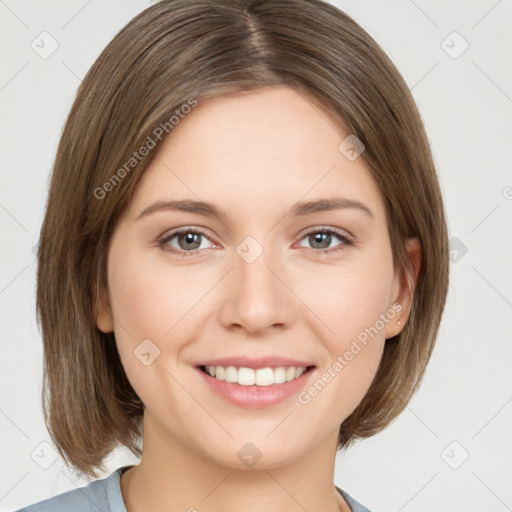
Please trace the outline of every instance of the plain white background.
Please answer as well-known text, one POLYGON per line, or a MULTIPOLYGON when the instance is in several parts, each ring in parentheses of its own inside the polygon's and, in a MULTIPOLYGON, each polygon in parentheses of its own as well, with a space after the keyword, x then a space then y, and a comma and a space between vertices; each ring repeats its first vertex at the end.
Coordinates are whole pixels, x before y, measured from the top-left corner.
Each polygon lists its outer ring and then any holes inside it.
MULTIPOLYGON (((512 396, 509 371, 512 366, 512 271, 511 262, 512 175, 510 171, 512 147, 512 75, 510 65, 512 6, 510 0, 453 1, 395 0, 385 2, 340 0, 333 3, 353 17, 379 42, 404 76, 421 111, 432 145, 447 207, 452 250, 450 291, 437 346, 421 388, 402 415, 384 432, 338 455, 335 481, 372 510, 384 512, 415 511, 512 511, 512 444, 511 440, 512 396)), ((2 342, 0 427, 1 437, 0 510, 12 510, 88 483, 76 480, 55 453, 43 421, 41 409, 42 345, 35 318, 35 249, 43 216, 49 174, 63 123, 82 77, 111 38, 135 15, 150 4, 141 0, 74 0, 46 2, 7 0, 0 2, 0 37, 3 50, 0 80, 1 148, 0 222, 2 235, 0 290, 0 325, 2 342), (52 50, 52 45, 59 44, 51 55, 40 55, 52 50)), ((108 474, 121 465, 135 463, 135 458, 120 449, 108 460, 108 474)))

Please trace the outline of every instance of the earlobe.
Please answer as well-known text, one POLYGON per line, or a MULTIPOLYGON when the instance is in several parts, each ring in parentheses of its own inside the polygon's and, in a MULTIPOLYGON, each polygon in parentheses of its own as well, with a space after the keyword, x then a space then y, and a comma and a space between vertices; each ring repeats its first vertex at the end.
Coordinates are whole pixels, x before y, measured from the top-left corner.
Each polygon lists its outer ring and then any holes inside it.
POLYGON ((105 333, 113 332, 114 328, 113 321, 113 316, 112 314, 108 296, 105 290, 102 288, 100 300, 97 301, 96 308, 96 324, 99 330, 105 333))
POLYGON ((398 287, 398 291, 395 290, 394 296, 390 298, 390 304, 393 304, 393 309, 399 310, 395 317, 391 321, 386 324, 385 335, 386 339, 393 337, 400 333, 409 317, 413 301, 415 283, 419 274, 421 266, 421 244, 417 238, 411 238, 406 241, 405 247, 411 266, 411 273, 407 272, 400 276, 396 276, 398 287), (398 303, 401 307, 396 307, 398 303))

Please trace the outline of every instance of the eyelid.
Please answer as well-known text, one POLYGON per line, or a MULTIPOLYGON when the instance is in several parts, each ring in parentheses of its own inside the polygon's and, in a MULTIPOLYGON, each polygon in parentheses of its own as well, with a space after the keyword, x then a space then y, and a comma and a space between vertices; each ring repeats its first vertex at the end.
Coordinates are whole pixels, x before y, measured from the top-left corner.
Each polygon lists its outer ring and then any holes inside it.
POLYGON ((345 229, 337 228, 333 226, 319 225, 320 226, 315 226, 306 230, 306 231, 302 233, 301 238, 302 238, 312 233, 319 232, 328 232, 333 233, 340 237, 344 238, 348 240, 352 241, 356 238, 352 233, 345 229))

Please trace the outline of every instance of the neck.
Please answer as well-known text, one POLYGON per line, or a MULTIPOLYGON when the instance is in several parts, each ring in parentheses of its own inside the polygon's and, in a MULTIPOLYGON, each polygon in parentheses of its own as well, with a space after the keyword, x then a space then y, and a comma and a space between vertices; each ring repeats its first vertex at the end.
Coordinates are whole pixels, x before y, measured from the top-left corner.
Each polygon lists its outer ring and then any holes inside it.
POLYGON ((222 465, 191 449, 169 434, 149 412, 145 409, 143 427, 143 455, 140 463, 123 474, 121 478, 121 489, 127 512, 163 511, 170 512, 177 510, 219 512, 233 512, 241 510, 249 512, 277 512, 303 510, 322 510, 326 512, 351 512, 349 507, 334 487, 334 472, 337 432, 308 453, 279 467, 264 467, 256 463, 252 468, 242 469, 222 465))

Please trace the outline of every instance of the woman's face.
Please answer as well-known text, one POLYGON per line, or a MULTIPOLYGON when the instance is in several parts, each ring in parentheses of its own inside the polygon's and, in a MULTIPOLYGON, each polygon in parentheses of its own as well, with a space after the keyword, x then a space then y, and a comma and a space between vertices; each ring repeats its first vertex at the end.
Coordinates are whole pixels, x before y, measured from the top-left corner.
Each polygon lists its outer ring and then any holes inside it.
POLYGON ((354 410, 369 388, 380 361, 386 337, 396 335, 401 288, 394 270, 383 202, 377 186, 364 163, 351 148, 350 139, 339 147, 349 134, 341 131, 320 108, 287 87, 273 87, 235 96, 212 98, 197 105, 173 130, 155 156, 137 188, 129 208, 116 227, 109 250, 108 267, 109 304, 98 316, 98 328, 114 331, 126 375, 145 406, 145 423, 151 420, 153 434, 190 449, 212 461, 231 467, 246 467, 249 460, 257 460, 258 467, 276 467, 296 459, 327 442, 333 448, 341 422, 354 410), (169 204, 179 201, 196 204, 192 212, 169 204), (324 201, 340 201, 336 207, 324 208, 324 201), (224 216, 212 215, 213 208, 224 216))

